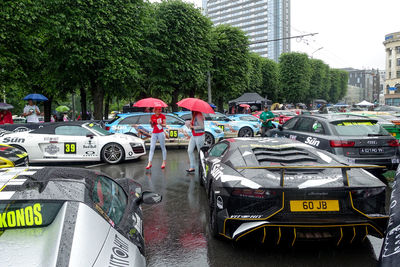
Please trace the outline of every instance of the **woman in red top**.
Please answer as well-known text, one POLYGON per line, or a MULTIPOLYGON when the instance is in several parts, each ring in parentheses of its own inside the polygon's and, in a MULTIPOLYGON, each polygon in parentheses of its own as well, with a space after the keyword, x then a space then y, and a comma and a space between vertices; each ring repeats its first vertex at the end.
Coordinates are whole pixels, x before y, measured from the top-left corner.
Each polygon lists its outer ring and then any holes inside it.
POLYGON ((190 125, 191 131, 192 129, 192 137, 190 138, 187 152, 188 152, 190 163, 190 167, 186 171, 189 173, 193 173, 195 170, 195 157, 194 150, 197 146, 198 153, 204 144, 205 139, 204 116, 201 112, 193 111, 192 112, 192 119, 190 125))
POLYGON ((150 125, 151 125, 153 129, 150 148, 149 159, 148 166, 147 164, 146 169, 150 169, 152 166, 152 161, 154 154, 155 147, 157 140, 159 141, 162 152, 163 160, 163 164, 162 162, 161 168, 164 169, 166 164, 166 154, 165 139, 165 135, 162 127, 166 127, 166 119, 165 115, 161 114, 161 108, 156 107, 158 108, 154 108, 154 113, 156 113, 152 115, 150 119, 150 125))
POLYGON ((13 124, 13 121, 11 112, 7 110, 2 110, 0 113, 0 124, 13 124))

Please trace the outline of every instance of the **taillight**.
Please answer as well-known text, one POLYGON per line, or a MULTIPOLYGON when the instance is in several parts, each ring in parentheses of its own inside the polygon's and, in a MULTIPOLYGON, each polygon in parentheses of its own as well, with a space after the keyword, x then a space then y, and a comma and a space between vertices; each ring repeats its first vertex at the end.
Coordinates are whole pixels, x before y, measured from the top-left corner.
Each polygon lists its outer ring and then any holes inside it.
POLYGON ((106 125, 105 130, 109 131, 111 129, 109 128, 111 127, 107 126, 106 125))
POLYGON ((271 196, 275 196, 276 195, 276 191, 267 190, 257 189, 256 190, 250 189, 234 189, 231 194, 231 195, 235 196, 246 197, 255 198, 259 198, 259 199, 271 196))
POLYGON ((389 146, 394 147, 399 147, 400 145, 398 140, 396 139, 392 139, 394 140, 390 140, 387 142, 389 146))
POLYGON ((356 144, 355 143, 354 141, 345 141, 335 140, 331 140, 330 142, 330 146, 333 147, 352 147, 356 144))

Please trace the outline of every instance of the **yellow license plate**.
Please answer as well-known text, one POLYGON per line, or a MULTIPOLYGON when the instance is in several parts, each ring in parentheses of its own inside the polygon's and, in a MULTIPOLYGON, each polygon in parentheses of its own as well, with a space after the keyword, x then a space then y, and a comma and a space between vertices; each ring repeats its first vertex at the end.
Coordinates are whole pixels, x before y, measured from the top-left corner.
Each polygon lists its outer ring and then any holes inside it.
POLYGON ((292 212, 316 212, 335 211, 339 211, 339 204, 338 200, 293 200, 295 201, 290 201, 290 208, 292 212))

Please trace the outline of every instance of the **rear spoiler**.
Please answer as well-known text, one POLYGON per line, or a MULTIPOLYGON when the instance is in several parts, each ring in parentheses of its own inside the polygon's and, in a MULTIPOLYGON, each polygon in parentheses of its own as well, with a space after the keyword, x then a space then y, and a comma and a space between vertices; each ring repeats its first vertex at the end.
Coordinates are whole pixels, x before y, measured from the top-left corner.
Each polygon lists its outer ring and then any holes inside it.
POLYGON ((281 175, 280 178, 280 186, 284 187, 284 182, 285 170, 290 169, 341 169, 343 178, 343 183, 345 186, 349 186, 349 184, 347 172, 349 169, 356 168, 371 169, 386 168, 386 166, 370 165, 359 165, 349 166, 341 165, 343 166, 321 165, 307 166, 301 165, 303 166, 266 166, 244 167, 235 167, 235 169, 276 169, 280 170, 281 175))

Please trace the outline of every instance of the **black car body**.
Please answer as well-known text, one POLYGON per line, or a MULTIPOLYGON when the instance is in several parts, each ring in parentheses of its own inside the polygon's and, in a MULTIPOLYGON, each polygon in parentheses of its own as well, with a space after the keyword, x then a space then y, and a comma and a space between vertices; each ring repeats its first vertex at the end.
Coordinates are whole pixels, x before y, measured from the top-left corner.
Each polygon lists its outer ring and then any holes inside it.
POLYGON ((84 169, 73 168, 39 167, 0 169, 0 249, 7 257, 0 258, 0 266, 58 266, 145 266, 141 203, 156 203, 161 201, 161 196, 150 192, 142 192, 142 187, 131 178, 125 178, 114 180, 101 173, 84 169))
POLYGON ((357 240, 364 240, 368 234, 382 238, 387 222, 387 216, 385 212, 385 186, 379 179, 357 166, 349 166, 337 156, 290 139, 272 138, 235 138, 221 141, 206 151, 200 151, 199 182, 204 185, 209 199, 210 213, 209 225, 212 235, 225 237, 232 240, 255 238, 263 242, 269 240, 278 244, 285 238, 293 245, 299 239, 332 239, 337 243, 351 243, 357 240))
POLYGON ((274 129, 268 132, 268 136, 280 137, 284 137, 302 142, 337 155, 345 157, 350 164, 373 164, 385 166, 389 170, 396 169, 399 163, 399 142, 380 126, 376 120, 362 116, 352 115, 330 114, 323 114, 319 115, 302 115, 291 119, 278 129, 274 129))

